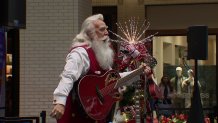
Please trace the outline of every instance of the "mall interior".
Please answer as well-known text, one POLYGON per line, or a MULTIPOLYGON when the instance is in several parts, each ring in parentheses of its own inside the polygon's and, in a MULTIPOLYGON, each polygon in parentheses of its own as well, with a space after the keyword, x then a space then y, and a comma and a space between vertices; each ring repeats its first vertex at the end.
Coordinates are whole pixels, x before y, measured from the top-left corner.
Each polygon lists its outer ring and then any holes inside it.
MULTIPOLYGON (((60 80, 59 74, 63 71, 66 56, 69 51, 73 39, 80 31, 82 22, 91 15, 101 13, 104 17, 104 21, 108 27, 109 35, 116 53, 121 52, 120 37, 125 37, 127 33, 136 32, 136 36, 141 36, 141 39, 150 39, 143 42, 147 52, 155 59, 156 63, 152 68, 155 75, 155 85, 159 86, 164 75, 168 77, 170 81, 176 76, 178 67, 182 69, 182 75, 187 78, 189 77, 188 71, 191 69, 195 74, 194 79, 195 87, 196 93, 183 94, 184 102, 183 106, 168 104, 160 107, 164 103, 153 97, 145 87, 146 80, 144 84, 140 89, 140 93, 136 93, 136 87, 128 84, 127 91, 123 96, 124 100, 115 103, 109 115, 108 123, 121 123, 116 120, 117 111, 124 107, 129 109, 123 110, 119 116, 125 119, 122 123, 129 123, 134 120, 135 123, 137 118, 131 111, 136 112, 136 103, 132 103, 137 95, 142 96, 139 114, 139 123, 157 122, 155 121, 148 121, 148 117, 163 122, 161 118, 166 117, 171 118, 172 115, 184 115, 204 118, 205 122, 209 119, 211 123, 216 122, 218 118, 217 111, 218 94, 216 80, 216 42, 218 39, 218 0, 119 0, 18 0, 1 0, 0 7, 0 88, 0 123, 8 122, 31 123, 54 123, 56 120, 50 116, 53 106, 53 93, 60 80), (153 101, 159 101, 153 108, 153 101), (146 107, 149 102, 150 112, 146 107), (193 112, 200 115, 191 115, 193 112), (186 107, 186 103, 191 105, 186 107), (193 101, 195 98, 197 102, 193 101)), ((119 67, 117 63, 112 69, 119 67)), ((134 63, 140 61, 133 59, 134 63)))

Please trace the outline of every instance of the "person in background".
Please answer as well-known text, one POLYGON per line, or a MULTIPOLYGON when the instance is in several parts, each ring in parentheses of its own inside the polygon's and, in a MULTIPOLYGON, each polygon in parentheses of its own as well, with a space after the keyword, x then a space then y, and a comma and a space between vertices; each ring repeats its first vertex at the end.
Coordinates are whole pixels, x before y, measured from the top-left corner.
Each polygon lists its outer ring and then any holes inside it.
POLYGON ((185 97, 183 95, 182 83, 186 78, 182 73, 183 71, 181 67, 177 67, 176 70, 176 76, 171 79, 170 81, 172 86, 173 86, 175 94, 174 92, 174 95, 173 100, 172 100, 175 107, 180 108, 184 108, 185 104, 184 105, 185 101, 185 97))
MULTIPOLYGON (((170 80, 168 76, 164 75, 161 79, 161 82, 159 84, 160 93, 162 94, 162 97, 158 99, 157 103, 157 107, 161 109, 162 108, 173 108, 172 100, 174 96, 175 93, 172 85, 171 84, 170 80)), ((161 115, 165 115, 163 116, 168 117, 172 115, 173 113, 174 115, 174 110, 172 109, 165 110, 167 109, 163 110, 158 110, 158 114, 161 115)))
POLYGON ((172 104, 172 98, 174 97, 174 93, 175 93, 172 85, 171 84, 170 80, 168 76, 164 75, 161 79, 161 83, 160 81, 159 86, 161 92, 163 95, 162 94, 162 99, 164 104, 172 104))
MULTIPOLYGON (((84 111, 80 104, 77 91, 76 91, 79 80, 86 75, 103 75, 106 71, 110 70, 113 63, 114 52, 111 47, 109 40, 110 40, 108 35, 107 26, 104 21, 103 14, 97 14, 89 17, 82 23, 82 27, 80 32, 73 40, 70 52, 69 53, 66 58, 66 63, 63 71, 60 76, 61 78, 59 83, 53 94, 54 97, 53 102, 54 106, 51 112, 50 116, 56 118, 58 123, 104 123, 108 122, 104 119, 99 121, 92 120, 84 111)), ((144 64, 145 71, 144 72, 145 74, 150 72, 152 70, 144 64)), ((129 73, 120 73, 121 78, 129 73)), ((118 89, 120 95, 122 96, 123 89, 118 89)), ((89 86, 86 90, 88 91, 89 86)))

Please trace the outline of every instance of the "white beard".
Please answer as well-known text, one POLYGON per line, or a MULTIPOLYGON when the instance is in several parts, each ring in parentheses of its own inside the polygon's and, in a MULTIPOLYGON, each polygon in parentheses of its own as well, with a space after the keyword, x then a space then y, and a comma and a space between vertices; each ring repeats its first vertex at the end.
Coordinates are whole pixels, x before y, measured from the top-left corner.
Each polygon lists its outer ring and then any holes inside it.
POLYGON ((111 68, 111 67, 113 64, 114 53, 112 49, 110 47, 109 38, 107 38, 107 39, 103 41, 104 40, 93 40, 92 45, 92 47, 95 53, 96 57, 97 60, 100 65, 101 68, 105 70, 111 68))

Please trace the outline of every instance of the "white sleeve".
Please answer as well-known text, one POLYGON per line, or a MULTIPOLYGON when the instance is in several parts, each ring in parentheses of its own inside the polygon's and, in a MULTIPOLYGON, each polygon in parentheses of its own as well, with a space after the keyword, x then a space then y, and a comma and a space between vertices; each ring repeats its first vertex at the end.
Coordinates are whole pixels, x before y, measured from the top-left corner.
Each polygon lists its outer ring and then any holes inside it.
POLYGON ((60 76, 61 78, 59 83, 53 94, 54 95, 54 99, 53 103, 56 104, 61 104, 65 105, 66 104, 66 100, 68 95, 73 87, 75 81, 76 81, 87 73, 90 67, 90 61, 87 53, 85 49, 81 47, 79 47, 74 49, 67 55, 66 60, 66 65, 65 63, 64 69, 60 76))

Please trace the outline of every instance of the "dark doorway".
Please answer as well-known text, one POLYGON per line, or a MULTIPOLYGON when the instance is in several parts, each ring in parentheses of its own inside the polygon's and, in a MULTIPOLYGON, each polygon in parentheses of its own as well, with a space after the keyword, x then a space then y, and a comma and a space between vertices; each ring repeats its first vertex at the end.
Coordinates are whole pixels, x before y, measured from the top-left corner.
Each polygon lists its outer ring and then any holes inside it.
MULTIPOLYGON (((99 14, 97 13, 103 14, 105 23, 107 24, 109 30, 113 31, 113 32, 117 33, 117 25, 116 27, 117 19, 117 7, 115 6, 94 6, 92 12, 94 14, 99 14)), ((109 34, 110 38, 114 39, 117 37, 111 34, 109 34)))
POLYGON ((19 116, 19 29, 10 29, 7 33, 7 50, 6 69, 6 101, 5 105, 6 105, 5 115, 6 117, 19 116))
MULTIPOLYGON (((108 30, 113 31, 111 32, 117 33, 117 24, 116 26, 117 20, 117 7, 115 6, 94 6, 92 9, 92 13, 95 14, 99 14, 97 13, 103 14, 104 18, 104 20, 107 26, 108 26, 108 30)), ((116 40, 117 38, 116 36, 110 33, 109 32, 109 37, 112 39, 116 40)), ((117 52, 118 47, 117 44, 112 42, 112 44, 114 48, 117 52)))

